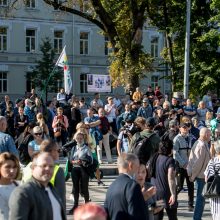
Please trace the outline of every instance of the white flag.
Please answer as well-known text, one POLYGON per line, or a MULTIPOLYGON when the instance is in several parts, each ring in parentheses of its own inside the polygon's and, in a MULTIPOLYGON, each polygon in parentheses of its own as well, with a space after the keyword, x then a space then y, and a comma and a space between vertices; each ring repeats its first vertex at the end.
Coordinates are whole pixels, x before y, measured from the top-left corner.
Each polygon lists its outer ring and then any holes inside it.
POLYGON ((66 46, 64 46, 64 47, 61 54, 60 55, 55 65, 58 66, 63 67, 64 71, 64 86, 65 92, 66 94, 70 94, 72 86, 72 81, 70 73, 69 68, 66 52, 65 50, 66 46))
POLYGON ((66 49, 65 51, 66 46, 67 45, 65 45, 57 61, 55 65, 57 66, 64 67, 66 60, 67 62, 66 49))

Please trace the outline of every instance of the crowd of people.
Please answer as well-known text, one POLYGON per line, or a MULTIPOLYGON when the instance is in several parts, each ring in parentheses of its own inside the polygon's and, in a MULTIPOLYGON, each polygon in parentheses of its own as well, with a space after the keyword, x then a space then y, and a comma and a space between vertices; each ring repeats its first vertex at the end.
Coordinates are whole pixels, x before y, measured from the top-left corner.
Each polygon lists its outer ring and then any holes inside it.
MULTIPOLYGON (((19 215, 24 219, 39 219, 43 216, 47 219, 56 219, 51 216, 56 216, 57 219, 66 219, 65 210, 66 206, 65 175, 63 170, 59 165, 59 156, 68 157, 69 166, 67 170, 71 173, 72 187, 72 192, 74 204, 68 214, 72 214, 79 209, 79 194, 83 196, 86 204, 90 202, 89 190, 88 186, 91 175, 88 168, 97 163, 94 173, 98 185, 105 185, 101 179, 99 164, 114 162, 111 148, 117 147, 119 176, 108 189, 104 206, 106 211, 100 218, 119 219, 145 219, 159 220, 163 218, 165 208, 169 220, 176 220, 178 213, 178 194, 183 190, 184 180, 186 180, 188 191, 188 210, 194 212, 193 220, 201 220, 205 202, 202 192, 206 181, 214 172, 213 167, 220 167, 219 157, 220 149, 220 108, 217 102, 213 102, 210 91, 197 104, 190 99, 185 100, 174 97, 169 101, 167 96, 163 95, 158 86, 154 92, 150 85, 144 95, 138 87, 135 92, 121 97, 117 95, 101 99, 99 93, 95 93, 91 101, 86 103, 86 98, 67 95, 62 88, 56 97, 46 103, 36 94, 34 88, 28 97, 16 99, 14 103, 7 94, 0 104, 0 199, 0 207, 2 219, 19 219, 19 215), (194 207, 194 182, 196 186, 196 198, 194 207), (102 160, 104 151, 107 161, 102 160), (26 211, 22 210, 25 203, 26 211), (15 181, 18 177, 21 181, 15 181), (44 213, 40 212, 44 208, 44 213)), ((210 200, 212 219, 220 219, 220 199, 216 198, 210 200)))

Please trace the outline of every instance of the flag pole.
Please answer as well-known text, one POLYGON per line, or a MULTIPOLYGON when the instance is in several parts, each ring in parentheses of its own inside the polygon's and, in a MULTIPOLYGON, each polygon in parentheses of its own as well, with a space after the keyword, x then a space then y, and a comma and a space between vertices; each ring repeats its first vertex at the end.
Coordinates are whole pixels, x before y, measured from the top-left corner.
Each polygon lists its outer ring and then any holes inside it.
MULTIPOLYGON (((57 68, 57 66, 55 65, 52 70, 50 74, 49 75, 49 76, 44 85, 43 92, 42 90, 40 98, 42 98, 44 94, 45 96, 46 94, 46 89, 52 76, 53 74, 54 76, 55 71, 57 68)), ((46 100, 47 102, 47 98, 46 96, 46 100)))

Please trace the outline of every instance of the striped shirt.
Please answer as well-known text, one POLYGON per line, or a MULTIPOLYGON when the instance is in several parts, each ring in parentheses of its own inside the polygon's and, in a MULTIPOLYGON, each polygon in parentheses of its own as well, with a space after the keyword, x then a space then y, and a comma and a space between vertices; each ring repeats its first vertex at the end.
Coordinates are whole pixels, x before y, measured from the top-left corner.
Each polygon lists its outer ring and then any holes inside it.
MULTIPOLYGON (((216 157, 212 159, 211 159, 208 164, 204 173, 207 178, 209 178, 209 177, 214 175, 215 171, 219 170, 218 171, 218 175, 220 175, 220 158, 216 157)), ((214 214, 220 214, 220 198, 213 198, 208 200, 210 200, 211 213, 214 214)))

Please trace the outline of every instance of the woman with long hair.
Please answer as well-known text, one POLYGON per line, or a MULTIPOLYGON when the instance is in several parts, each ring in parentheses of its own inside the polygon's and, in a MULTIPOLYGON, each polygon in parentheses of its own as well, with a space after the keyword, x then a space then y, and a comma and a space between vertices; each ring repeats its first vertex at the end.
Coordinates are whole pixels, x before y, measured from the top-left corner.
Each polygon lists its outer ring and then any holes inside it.
POLYGON ((9 216, 9 208, 8 203, 10 195, 18 184, 15 181, 19 175, 20 171, 19 162, 16 156, 13 154, 6 152, 1 154, 0 155, 0 219, 8 220, 9 216))
POLYGON ((37 112, 36 119, 37 120, 36 124, 41 127, 43 131, 43 135, 45 135, 48 139, 49 137, 49 130, 47 124, 46 124, 42 113, 40 111, 38 114, 37 112))

